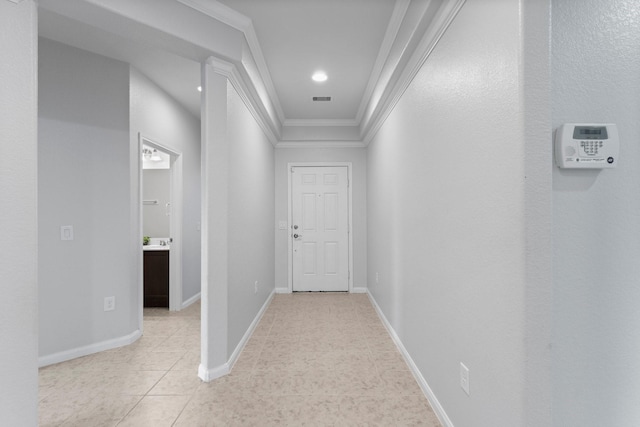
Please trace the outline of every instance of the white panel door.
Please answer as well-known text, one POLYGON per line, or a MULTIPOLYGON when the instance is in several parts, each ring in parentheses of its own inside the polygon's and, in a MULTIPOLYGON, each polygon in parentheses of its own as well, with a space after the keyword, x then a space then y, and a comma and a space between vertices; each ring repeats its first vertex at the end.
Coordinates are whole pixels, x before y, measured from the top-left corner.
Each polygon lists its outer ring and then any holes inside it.
POLYGON ((292 241, 293 291, 348 291, 349 276, 348 201, 348 178, 347 167, 293 167, 292 172, 292 226, 291 235, 292 241))

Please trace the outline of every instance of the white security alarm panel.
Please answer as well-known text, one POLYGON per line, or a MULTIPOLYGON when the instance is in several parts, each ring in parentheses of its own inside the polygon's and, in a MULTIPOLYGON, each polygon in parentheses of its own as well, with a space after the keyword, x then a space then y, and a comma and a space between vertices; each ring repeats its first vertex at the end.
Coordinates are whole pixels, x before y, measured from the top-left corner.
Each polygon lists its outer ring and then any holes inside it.
POLYGON ((615 124, 591 124, 565 123, 555 131, 555 154, 556 164, 561 168, 615 168, 618 162, 619 141, 617 128, 615 124))

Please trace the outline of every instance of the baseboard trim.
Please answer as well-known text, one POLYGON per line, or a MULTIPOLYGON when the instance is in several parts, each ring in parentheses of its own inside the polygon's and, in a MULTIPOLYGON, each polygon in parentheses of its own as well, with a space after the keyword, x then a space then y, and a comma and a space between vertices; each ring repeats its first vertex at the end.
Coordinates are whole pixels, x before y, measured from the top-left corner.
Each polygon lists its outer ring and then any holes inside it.
POLYGON ((205 382, 209 382, 226 375, 230 373, 229 363, 224 364, 210 369, 206 369, 201 363, 199 366, 198 371, 198 375, 201 380, 205 382))
POLYGON ((231 356, 227 362, 230 371, 232 370, 242 350, 243 350, 263 316, 272 300, 276 292, 275 288, 269 296, 257 314, 253 321, 236 347, 234 351, 231 356))
POLYGON ((353 287, 351 291, 351 293, 358 294, 364 294, 368 293, 366 287, 353 287))
POLYGON ((275 288, 275 293, 278 294, 286 294, 291 293, 289 289, 287 288, 275 288))
POLYGON ((197 294, 183 302, 181 306, 181 310, 186 308, 201 299, 201 292, 198 292, 197 294))
POLYGON ((43 367, 100 352, 117 348, 131 344, 140 338, 142 334, 139 329, 125 336, 104 341, 48 355, 38 357, 38 366, 43 367))
POLYGON ((439 420, 444 427, 454 427, 453 424, 446 413, 430 387, 422 375, 416 364, 414 362, 400 339, 382 311, 372 294, 367 289, 367 294, 377 313, 398 349, 402 355, 423 392, 439 420))

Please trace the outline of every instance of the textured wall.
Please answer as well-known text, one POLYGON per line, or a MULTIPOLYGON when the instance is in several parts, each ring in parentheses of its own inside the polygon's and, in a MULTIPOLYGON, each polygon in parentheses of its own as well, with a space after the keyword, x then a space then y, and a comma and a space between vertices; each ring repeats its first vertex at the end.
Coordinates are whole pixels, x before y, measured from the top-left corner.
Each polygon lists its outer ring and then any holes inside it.
POLYGON ((131 290, 136 288, 135 260, 125 248, 130 248, 130 238, 134 233, 130 221, 129 132, 129 66, 124 63, 45 39, 40 39, 39 66, 39 124, 38 153, 40 160, 38 168, 39 321, 39 351, 41 356, 47 356, 126 336, 139 329, 135 317, 139 310, 138 299, 131 297, 131 290), (74 241, 60 241, 61 225, 74 226, 74 241), (116 310, 109 312, 103 310, 104 297, 116 296, 116 310))
POLYGON ((170 218, 166 213, 167 211, 166 204, 170 202, 170 169, 145 169, 143 172, 143 200, 157 200, 158 204, 143 204, 143 235, 151 237, 161 237, 165 238, 170 236, 170 218))
MULTIPOLYGON (((528 350, 546 348, 549 336, 529 333, 538 326, 530 323, 535 313, 544 314, 549 300, 534 301, 537 296, 530 291, 536 287, 549 288, 551 264, 547 254, 540 262, 532 255, 549 248, 550 198, 550 159, 549 122, 532 129, 528 121, 548 117, 548 105, 544 103, 547 17, 544 6, 529 19, 522 15, 521 3, 505 0, 468 0, 368 148, 368 286, 455 427, 546 425, 544 416, 528 409, 549 391, 544 386, 545 364, 529 364, 528 350), (465 394, 459 384, 460 361, 470 368, 470 397, 465 394), (541 49, 529 51, 528 37, 535 37, 537 28, 541 37, 541 49), (542 100, 524 94, 530 88, 543 91, 542 100), (528 208, 542 215, 539 223, 527 213, 528 208), (540 60, 543 74, 528 65, 540 60), (531 391, 539 375, 542 386, 531 391), (539 145, 540 156, 528 146, 539 145), (540 266, 540 276, 531 272, 540 266)), ((546 328, 543 316, 540 329, 546 328)))
POLYGON ((227 140, 229 148, 229 194, 228 207, 229 211, 228 232, 229 279, 228 284, 228 311, 229 315, 228 348, 229 355, 233 352, 267 298, 274 289, 274 236, 273 232, 274 216, 274 149, 232 85, 229 83, 227 93, 227 140), (255 281, 259 282, 258 293, 253 290, 255 281))
POLYGON ((553 167, 554 304, 553 311, 554 338, 553 379, 554 426, 640 426, 640 357, 640 309, 640 215, 640 165, 640 121, 640 3, 630 0, 554 0, 552 42, 553 116, 554 129, 565 122, 612 122, 618 125, 620 137, 620 163, 615 170, 563 170, 553 167))
POLYGON ((2 252, 0 267, 3 297, 0 301, 0 340, 2 347, 0 354, 0 418, 3 425, 20 426, 36 426, 38 421, 37 405, 38 399, 37 355, 38 348, 37 301, 37 89, 35 83, 37 76, 37 8, 34 1, 27 0, 17 4, 7 1, 0 1, 0 53, 3 58, 0 73, 0 185, 0 248, 2 252))

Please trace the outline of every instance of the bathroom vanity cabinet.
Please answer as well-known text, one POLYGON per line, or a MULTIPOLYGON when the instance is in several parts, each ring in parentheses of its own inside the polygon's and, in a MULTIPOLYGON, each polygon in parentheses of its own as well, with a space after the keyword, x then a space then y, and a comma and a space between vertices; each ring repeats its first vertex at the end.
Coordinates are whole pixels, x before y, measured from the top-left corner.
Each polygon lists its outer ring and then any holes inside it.
POLYGON ((144 250, 144 307, 160 307, 169 308, 169 250, 144 250))

